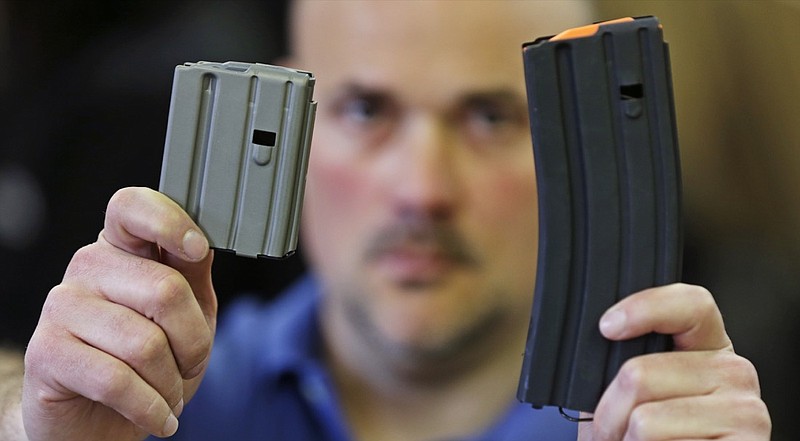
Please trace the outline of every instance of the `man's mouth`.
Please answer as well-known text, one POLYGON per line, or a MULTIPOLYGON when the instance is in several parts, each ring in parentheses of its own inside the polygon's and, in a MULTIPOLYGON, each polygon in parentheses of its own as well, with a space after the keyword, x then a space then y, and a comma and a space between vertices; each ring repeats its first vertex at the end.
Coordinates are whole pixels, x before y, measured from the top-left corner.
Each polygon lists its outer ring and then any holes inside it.
POLYGON ((440 282, 452 271, 476 265, 477 261, 463 236, 453 228, 426 222, 415 222, 396 225, 381 232, 371 241, 366 256, 368 263, 375 266, 392 281, 408 287, 416 287, 429 286, 440 282))
POLYGON ((377 257, 375 262, 380 270, 386 274, 391 280, 404 284, 419 285, 429 285, 441 280, 447 273, 459 266, 458 262, 443 253, 428 249, 421 249, 413 247, 401 247, 389 250, 377 257))

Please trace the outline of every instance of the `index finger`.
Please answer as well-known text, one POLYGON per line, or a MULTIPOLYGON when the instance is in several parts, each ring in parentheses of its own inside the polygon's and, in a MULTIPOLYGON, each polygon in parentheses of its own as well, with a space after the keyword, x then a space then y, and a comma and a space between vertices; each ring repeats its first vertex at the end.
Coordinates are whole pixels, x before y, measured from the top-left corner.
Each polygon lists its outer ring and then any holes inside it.
POLYGON ((600 329, 604 336, 613 340, 624 340, 653 332, 672 335, 677 350, 718 350, 725 349, 732 350, 732 343, 726 332, 720 311, 710 292, 702 287, 684 284, 674 284, 648 289, 628 296, 609 309, 600 319, 600 329))
POLYGON ((209 252, 209 244, 200 229, 186 212, 176 203, 166 196, 154 190, 143 187, 131 187, 119 190, 111 198, 107 208, 104 227, 102 234, 105 240, 114 246, 130 253, 143 257, 156 259, 158 255, 154 245, 163 249, 173 255, 190 262, 197 262, 203 260, 209 252))

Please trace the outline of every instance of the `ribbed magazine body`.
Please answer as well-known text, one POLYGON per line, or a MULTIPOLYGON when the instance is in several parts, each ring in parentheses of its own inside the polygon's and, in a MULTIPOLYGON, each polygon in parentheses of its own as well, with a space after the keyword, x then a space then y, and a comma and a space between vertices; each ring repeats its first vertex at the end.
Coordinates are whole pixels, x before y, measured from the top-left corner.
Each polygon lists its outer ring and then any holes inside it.
POLYGON ((550 405, 593 412, 603 391, 626 360, 637 355, 670 349, 670 337, 653 334, 625 342, 611 342, 601 335, 597 325, 602 314, 617 301, 639 290, 679 281, 682 250, 682 233, 680 215, 680 172, 668 50, 656 17, 641 17, 626 22, 601 25, 593 35, 562 39, 543 38, 523 46, 523 52, 537 180, 540 227, 537 275, 531 321, 517 398, 536 407, 550 405))
POLYGON ((159 190, 174 200, 186 210, 204 231, 212 247, 251 257, 262 256, 283 257, 296 249, 316 104, 312 99, 315 78, 309 73, 265 64, 198 62, 178 66, 175 71, 163 163, 159 190))

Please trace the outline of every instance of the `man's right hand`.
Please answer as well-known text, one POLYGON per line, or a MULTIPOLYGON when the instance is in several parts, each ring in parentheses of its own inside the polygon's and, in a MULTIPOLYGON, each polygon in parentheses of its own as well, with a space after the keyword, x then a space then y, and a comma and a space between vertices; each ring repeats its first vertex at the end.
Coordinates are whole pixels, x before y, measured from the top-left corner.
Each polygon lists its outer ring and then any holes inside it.
POLYGON ((215 330, 217 305, 210 274, 213 255, 200 229, 180 207, 164 195, 146 188, 129 188, 118 191, 110 200, 103 229, 96 243, 81 248, 72 258, 61 284, 52 289, 44 305, 41 317, 26 353, 22 406, 24 424, 30 440, 141 440, 149 434, 168 437, 176 431, 181 410, 197 389, 208 362, 215 330))

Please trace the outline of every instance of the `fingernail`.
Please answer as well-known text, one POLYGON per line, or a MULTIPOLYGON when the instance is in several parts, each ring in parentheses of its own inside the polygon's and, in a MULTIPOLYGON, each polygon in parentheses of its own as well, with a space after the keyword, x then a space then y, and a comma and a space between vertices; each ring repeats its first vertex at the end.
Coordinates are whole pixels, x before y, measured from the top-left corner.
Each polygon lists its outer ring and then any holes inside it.
POLYGON ((174 435, 177 431, 179 423, 177 418, 171 412, 165 423, 163 427, 162 433, 166 436, 170 436, 174 435))
POLYGON ((192 260, 200 260, 204 258, 208 251, 208 243, 204 235, 194 229, 189 229, 185 234, 183 238, 182 248, 185 256, 192 260))
POLYGON ((606 312, 601 318, 599 325, 602 334, 607 337, 612 338, 621 335, 626 326, 626 315, 624 311, 618 309, 606 312))

